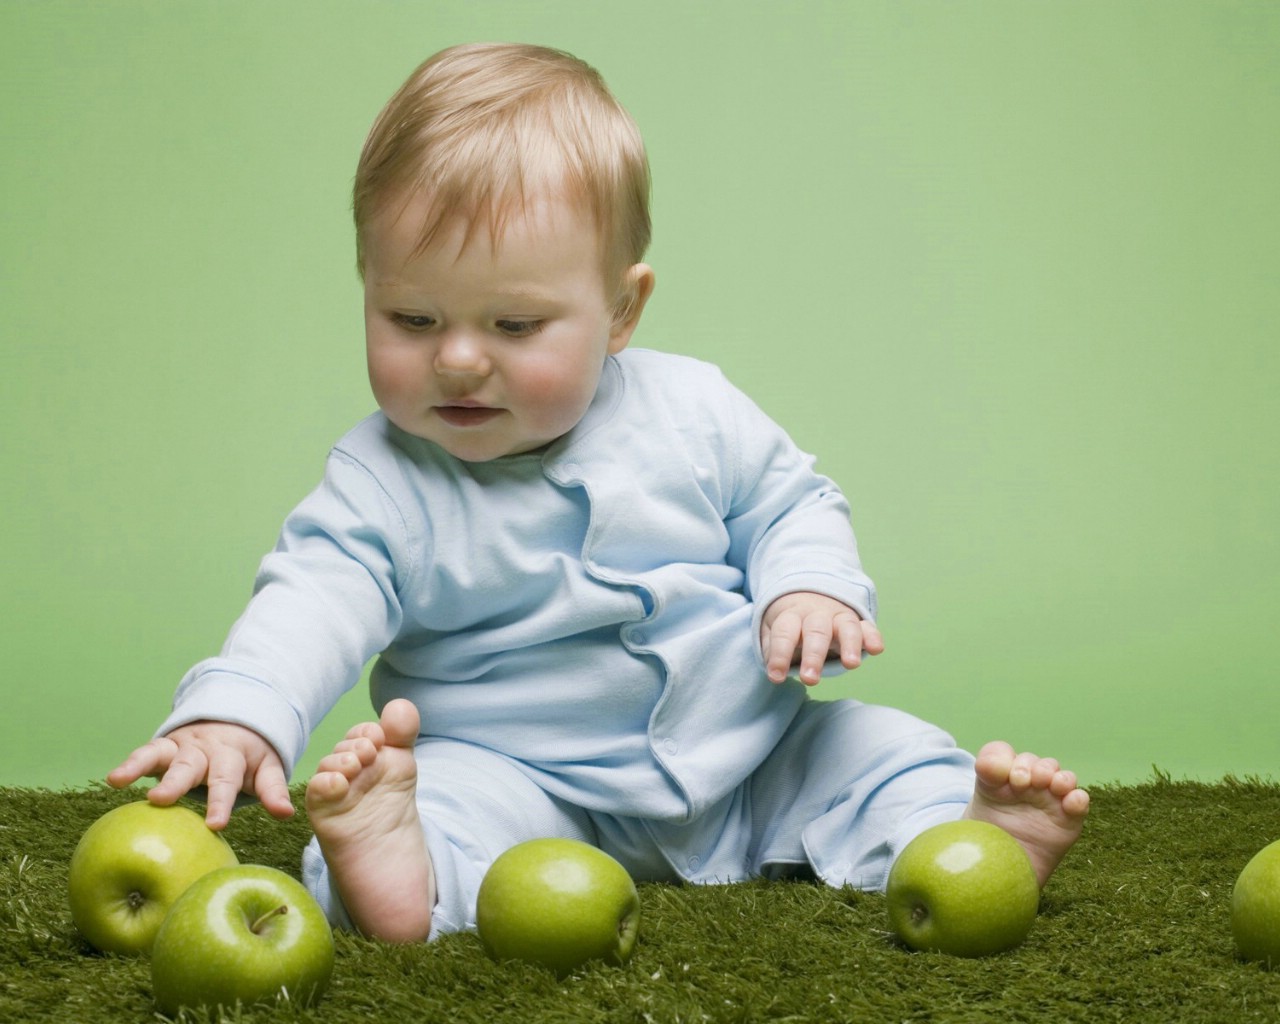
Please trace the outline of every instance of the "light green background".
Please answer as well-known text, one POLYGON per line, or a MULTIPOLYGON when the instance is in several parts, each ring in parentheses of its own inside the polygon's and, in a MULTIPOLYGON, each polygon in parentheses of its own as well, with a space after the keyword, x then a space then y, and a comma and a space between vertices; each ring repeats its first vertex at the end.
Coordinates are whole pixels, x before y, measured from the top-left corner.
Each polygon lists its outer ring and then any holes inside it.
MULTIPOLYGON (((217 650, 285 513, 317 480, 328 445, 369 409, 348 209, 348 185, 365 130, 384 100, 421 58, 450 43, 499 37, 560 45, 597 64, 643 127, 654 163, 657 291, 636 343, 713 359, 780 421, 851 494, 865 561, 880 585, 889 654, 821 691, 897 704, 948 727, 968 746, 995 736, 1070 761, 1088 781, 1140 780, 1156 765, 1178 777, 1276 773, 1280 695, 1275 665, 1280 474, 1276 454, 1277 340, 1280 336, 1280 4, 1269 2, 743 2, 85 2, 0 2, 0 253, 3 715, 0 719, 0 784, 65 786, 100 777, 157 724, 184 669, 217 650)), ((355 691, 316 735, 302 773, 368 706, 355 691)))

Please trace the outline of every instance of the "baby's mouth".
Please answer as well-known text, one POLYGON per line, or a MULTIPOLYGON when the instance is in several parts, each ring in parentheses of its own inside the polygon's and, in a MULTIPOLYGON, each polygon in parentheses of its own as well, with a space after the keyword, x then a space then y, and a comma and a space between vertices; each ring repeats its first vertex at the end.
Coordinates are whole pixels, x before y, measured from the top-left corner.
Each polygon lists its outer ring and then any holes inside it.
POLYGON ((434 411, 448 425, 462 428, 480 426, 490 421, 501 413, 500 409, 484 406, 459 404, 437 406, 434 411))

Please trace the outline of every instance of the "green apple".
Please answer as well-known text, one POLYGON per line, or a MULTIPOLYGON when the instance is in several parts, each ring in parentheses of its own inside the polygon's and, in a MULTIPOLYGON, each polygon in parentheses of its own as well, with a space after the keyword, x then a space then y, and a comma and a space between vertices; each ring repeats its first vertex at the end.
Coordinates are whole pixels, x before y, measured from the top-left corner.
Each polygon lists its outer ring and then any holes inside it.
POLYGON ((1241 871, 1233 888, 1230 907, 1230 922, 1237 949, 1245 959, 1262 961, 1270 966, 1280 967, 1280 841, 1276 841, 1257 852, 1241 871))
POLYGON ((635 884, 624 868, 613 857, 586 843, 569 839, 553 838, 527 841, 508 849, 493 862, 483 879, 477 897, 477 930, 489 954, 499 959, 516 959, 543 965, 563 977, 589 960, 601 960, 619 966, 630 958, 639 932, 640 906, 635 884))
POLYGON ((156 936, 152 954, 152 983, 155 1002, 164 1013, 175 1014, 180 1007, 247 1005, 283 997, 305 1006, 319 999, 327 986, 333 969, 335 952, 331 928, 319 905, 301 883, 281 870, 261 865, 238 865, 211 872, 194 883, 174 904, 156 936))
POLYGON ((101 816, 85 831, 71 857, 68 876, 68 893, 73 922, 88 942, 103 952, 134 954, 147 952, 168 910, 189 885, 209 871, 237 863, 237 857, 225 840, 207 827, 199 814, 180 806, 158 807, 143 800, 119 806, 101 816))
POLYGON ((886 889, 890 928, 909 947, 968 957, 979 957, 1011 949, 1025 940, 1038 911, 1039 887, 1030 859, 1019 843, 1001 828, 983 821, 961 820, 933 826, 906 845, 891 869, 886 889))

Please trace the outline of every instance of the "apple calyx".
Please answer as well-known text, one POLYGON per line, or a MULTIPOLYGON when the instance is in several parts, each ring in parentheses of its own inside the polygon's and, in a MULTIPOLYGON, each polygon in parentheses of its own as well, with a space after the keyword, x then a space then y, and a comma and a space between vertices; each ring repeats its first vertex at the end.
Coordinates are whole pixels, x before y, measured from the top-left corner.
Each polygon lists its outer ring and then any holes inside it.
POLYGON ((130 911, 137 912, 146 904, 147 900, 144 894, 137 890, 131 890, 126 897, 126 902, 130 911))
POLYGON ((913 924, 920 925, 927 921, 930 915, 927 907, 918 904, 912 908, 910 916, 913 924))
POLYGON ((276 916, 288 913, 288 905, 281 905, 268 911, 255 920, 250 927, 251 932, 256 935, 261 934, 262 930, 270 919, 276 916))

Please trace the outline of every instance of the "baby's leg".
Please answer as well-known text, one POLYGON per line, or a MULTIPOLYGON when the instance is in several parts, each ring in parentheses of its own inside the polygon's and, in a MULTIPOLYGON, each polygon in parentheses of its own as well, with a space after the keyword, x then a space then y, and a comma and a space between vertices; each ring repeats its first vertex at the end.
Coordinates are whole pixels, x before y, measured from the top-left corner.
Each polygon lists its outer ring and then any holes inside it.
POLYGON ((393 700, 384 707, 380 720, 355 726, 320 763, 306 790, 306 809, 332 879, 353 924, 367 936, 393 942, 421 941, 428 936, 435 899, 434 875, 415 801, 417 774, 414 747, 419 728, 418 709, 407 700, 393 700))
POLYGON ((748 869, 770 878, 810 867, 828 885, 883 890, 894 858, 909 841, 929 827, 961 818, 973 794, 974 758, 941 729, 897 709, 849 700, 827 701, 807 700, 778 745, 749 781, 754 837, 748 869))
POLYGON ((964 817, 992 822, 1013 835, 1027 851, 1042 887, 1079 835, 1089 808, 1089 794, 1076 786, 1076 774, 1061 769, 1057 761, 1027 753, 1017 753, 1008 743, 995 742, 984 745, 977 758, 975 791, 964 817))

